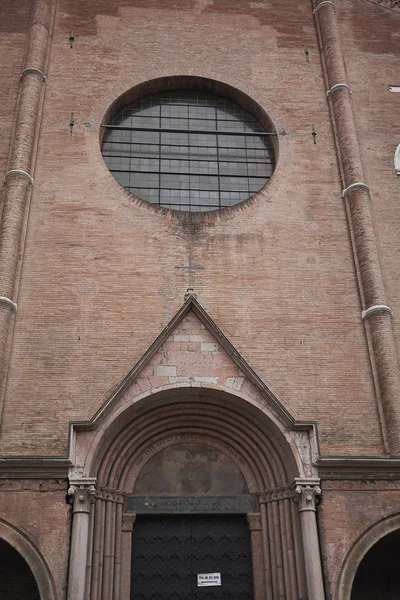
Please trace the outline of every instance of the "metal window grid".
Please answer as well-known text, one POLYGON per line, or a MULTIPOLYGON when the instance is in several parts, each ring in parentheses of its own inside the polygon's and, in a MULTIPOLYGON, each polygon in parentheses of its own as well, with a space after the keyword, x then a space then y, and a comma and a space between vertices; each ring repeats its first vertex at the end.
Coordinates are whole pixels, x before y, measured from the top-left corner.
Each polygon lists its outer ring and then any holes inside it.
POLYGON ((275 156, 271 137, 277 134, 264 130, 259 122, 247 111, 229 100, 206 92, 178 90, 144 97, 121 110, 105 128, 102 147, 103 157, 113 176, 129 191, 149 202, 163 207, 195 212, 215 210, 239 203, 263 187, 272 174, 275 164, 275 156), (193 115, 196 111, 200 111, 200 115, 193 115))

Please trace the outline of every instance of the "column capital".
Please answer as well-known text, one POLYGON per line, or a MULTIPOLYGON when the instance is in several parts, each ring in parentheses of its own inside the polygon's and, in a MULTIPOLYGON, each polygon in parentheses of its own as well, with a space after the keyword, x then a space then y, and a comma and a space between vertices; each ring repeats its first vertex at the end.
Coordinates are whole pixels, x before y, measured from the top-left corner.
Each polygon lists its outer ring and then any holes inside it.
POLYGON ((310 511, 316 512, 316 498, 321 495, 320 479, 316 478, 308 479, 304 478, 296 478, 293 485, 294 489, 294 496, 295 502, 298 502, 299 506, 299 512, 310 511))
POLYGON ((123 504, 124 500, 124 494, 120 491, 115 489, 104 487, 98 487, 97 490, 97 498, 104 500, 113 502, 119 504, 123 504))
POLYGON ((131 532, 133 531, 133 527, 136 519, 136 513, 131 513, 127 514, 123 514, 122 523, 122 531, 127 532, 131 532))
POLYGON ((284 486, 270 490, 265 490, 259 494, 259 503, 264 504, 275 501, 279 500, 288 499, 292 498, 292 486, 288 485, 289 486, 284 486))
POLYGON ((96 501, 96 478, 70 478, 69 483, 68 496, 70 496, 73 504, 73 513, 90 513, 91 509, 91 505, 96 501))
POLYGON ((251 531, 257 530, 261 530, 261 514, 259 513, 247 513, 247 519, 250 532, 251 531))

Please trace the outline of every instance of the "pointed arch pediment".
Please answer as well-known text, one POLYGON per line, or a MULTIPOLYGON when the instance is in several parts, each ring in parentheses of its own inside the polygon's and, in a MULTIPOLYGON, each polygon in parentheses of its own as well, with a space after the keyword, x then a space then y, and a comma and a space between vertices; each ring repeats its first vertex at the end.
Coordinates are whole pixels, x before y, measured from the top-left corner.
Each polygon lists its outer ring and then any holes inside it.
POLYGON ((270 407, 283 422, 290 427, 295 424, 295 419, 271 390, 252 369, 195 298, 190 296, 157 338, 126 376, 117 386, 89 422, 84 423, 88 426, 101 422, 107 413, 113 410, 119 399, 129 387, 135 386, 133 392, 141 393, 150 385, 154 390, 170 385, 218 386, 236 392, 244 390, 248 393, 255 395, 259 394, 267 400, 270 407))
POLYGON ((233 411, 237 406, 250 425, 264 419, 265 432, 269 431, 270 439, 280 440, 283 446, 291 447, 289 454, 296 457, 297 472, 304 476, 314 476, 314 464, 317 454, 317 442, 315 422, 297 422, 275 395, 247 363, 195 298, 191 295, 169 323, 137 363, 117 386, 90 421, 71 423, 71 461, 74 465, 73 471, 77 474, 93 474, 94 465, 103 459, 106 446, 119 436, 128 423, 139 422, 144 413, 152 410, 153 404, 164 403, 181 404, 183 410, 184 403, 193 405, 194 400, 204 407, 212 396, 212 402, 230 406, 233 411))

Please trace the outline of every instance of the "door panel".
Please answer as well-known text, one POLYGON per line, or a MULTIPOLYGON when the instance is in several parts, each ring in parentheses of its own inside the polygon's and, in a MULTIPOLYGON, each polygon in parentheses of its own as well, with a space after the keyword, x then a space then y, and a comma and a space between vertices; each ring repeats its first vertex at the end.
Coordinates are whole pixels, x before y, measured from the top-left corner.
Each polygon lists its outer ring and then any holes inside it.
POLYGON ((131 600, 252 600, 253 594, 249 531, 245 515, 170 515, 158 516, 138 515, 133 530, 131 600), (197 575, 201 573, 221 573, 221 586, 197 587, 197 575))

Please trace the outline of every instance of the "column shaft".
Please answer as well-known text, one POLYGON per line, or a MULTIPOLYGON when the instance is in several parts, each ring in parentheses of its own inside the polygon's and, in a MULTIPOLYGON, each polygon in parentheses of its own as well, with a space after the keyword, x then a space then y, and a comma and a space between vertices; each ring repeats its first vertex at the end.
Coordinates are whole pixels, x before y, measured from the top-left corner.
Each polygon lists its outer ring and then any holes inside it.
POLYGON ((67 600, 84 600, 85 596, 85 589, 90 522, 91 505, 95 498, 95 494, 94 479, 70 481, 70 486, 68 493, 73 502, 73 515, 71 541, 67 600))
MULTIPOLYGON (((30 194, 33 160, 37 139, 38 124, 41 116, 41 106, 47 57, 50 42, 55 0, 35 0, 27 38, 27 50, 21 77, 19 97, 13 140, 10 150, 10 158, 3 191, 3 209, 0 227, 0 295, 15 301, 15 289, 24 218, 30 194)), ((12 305, 0 301, 0 381, 4 383, 7 370, 6 359, 8 348, 12 310, 12 305)), ((3 388, 0 393, 5 393, 3 388)))
POLYGON ((269 600, 266 595, 264 566, 263 555, 262 526, 260 513, 247 513, 247 519, 249 524, 251 548, 253 575, 254 599, 257 600, 269 600))
POLYGON ((316 497, 321 494, 320 486, 310 482, 300 483, 296 480, 297 485, 295 489, 299 505, 305 565, 308 594, 308 600, 324 600, 325 596, 324 591, 318 533, 316 519, 316 497))
MULTIPOLYGON (((347 86, 347 78, 335 8, 332 3, 325 3, 318 0, 312 0, 315 11, 315 15, 328 90, 333 90, 330 94, 330 108, 335 129, 340 171, 344 190, 360 182, 346 193, 345 201, 362 308, 366 309, 387 304, 385 289, 378 247, 370 205, 370 192, 366 185, 360 150, 351 102, 350 91, 347 86), (339 87, 333 88, 338 84, 346 84, 339 87)), ((366 332, 371 361, 373 367, 372 371, 377 391, 377 401, 380 414, 383 440, 386 448, 392 455, 400 455, 400 378, 397 352, 390 311, 377 311, 369 314, 365 321, 366 332)))

